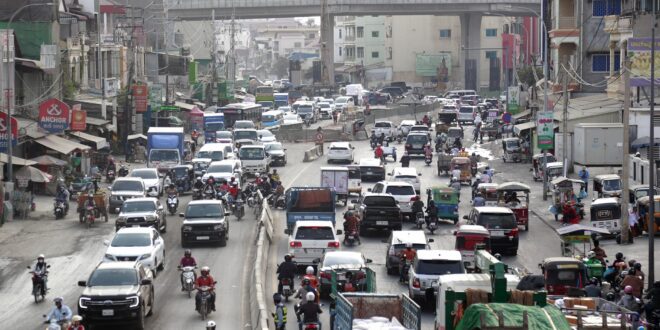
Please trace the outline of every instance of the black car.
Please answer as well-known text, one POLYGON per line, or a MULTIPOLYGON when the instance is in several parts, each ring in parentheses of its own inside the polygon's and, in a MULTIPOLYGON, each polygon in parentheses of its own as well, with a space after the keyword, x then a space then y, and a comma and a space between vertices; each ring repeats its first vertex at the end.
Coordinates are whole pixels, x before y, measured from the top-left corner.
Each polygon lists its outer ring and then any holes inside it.
POLYGON ((429 137, 427 133, 419 132, 414 133, 409 133, 406 139, 405 148, 409 155, 424 155, 424 147, 430 142, 429 137))
POLYGON ((222 246, 226 246, 229 229, 229 224, 226 217, 231 213, 225 211, 221 200, 196 200, 188 203, 185 213, 178 214, 183 218, 181 229, 181 244, 183 248, 193 243, 213 243, 222 246))
MULTIPOLYGON (((389 194, 384 194, 368 193, 361 199, 358 211, 360 215, 360 235, 363 235, 368 228, 377 229, 402 230, 402 216, 399 205, 394 197, 389 194)), ((350 207, 355 208, 355 204, 350 207)))
POLYGON ((488 230, 490 234, 490 242, 492 251, 505 254, 516 255, 519 244, 519 234, 517 222, 514 214, 510 209, 503 207, 474 207, 469 216, 462 217, 467 220, 469 224, 478 225, 482 226, 488 230))
POLYGON ((287 164, 287 160, 286 149, 284 149, 281 143, 277 142, 269 142, 264 144, 265 149, 266 153, 270 158, 270 165, 273 166, 277 165, 281 166, 285 166, 287 164))

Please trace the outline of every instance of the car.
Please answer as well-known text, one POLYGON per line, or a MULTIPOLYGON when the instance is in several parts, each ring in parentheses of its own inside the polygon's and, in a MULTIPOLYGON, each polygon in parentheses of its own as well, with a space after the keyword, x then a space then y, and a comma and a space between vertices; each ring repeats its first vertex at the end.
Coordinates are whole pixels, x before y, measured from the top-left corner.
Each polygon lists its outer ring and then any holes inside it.
MULTIPOLYGON (((360 216, 360 235, 364 235, 367 229, 377 229, 402 230, 402 217, 400 208, 394 196, 389 194, 367 193, 358 201, 351 201, 359 203, 357 210, 360 216)), ((351 204, 348 209, 356 210, 356 204, 351 204)))
POLYGON ((279 110, 285 113, 286 114, 290 112, 292 111, 290 110, 292 110, 290 106, 281 106, 276 109, 279 110))
POLYGON ((418 250, 409 270, 408 274, 409 282, 409 296, 415 300, 419 301, 423 301, 429 298, 433 301, 438 288, 438 282, 441 275, 452 274, 461 274, 466 273, 461 257, 460 251, 455 250, 418 250))
POLYGON ((431 131, 428 126, 424 125, 414 125, 410 128, 409 133, 424 133, 428 135, 429 139, 431 139, 431 131))
POLYGON ((317 107, 318 107, 321 119, 332 119, 332 112, 333 110, 331 104, 327 102, 321 102, 317 103, 317 107))
POLYGON ((338 250, 340 246, 339 240, 336 235, 341 235, 343 231, 339 230, 335 231, 334 224, 330 221, 311 221, 296 221, 293 230, 285 229, 285 234, 289 235, 288 238, 289 254, 294 255, 297 265, 313 265, 315 259, 322 257, 324 253, 338 250))
POLYGON ((243 145, 250 141, 254 143, 258 142, 258 134, 257 130, 252 128, 238 129, 235 128, 233 131, 233 135, 235 143, 243 145))
POLYGON ((133 169, 129 175, 129 177, 138 178, 142 180, 148 195, 152 197, 161 196, 163 195, 163 182, 160 178, 158 174, 158 170, 155 168, 137 168, 133 169))
POLYGON ((414 120, 402 120, 399 125, 398 128, 398 134, 401 136, 407 136, 410 131, 410 128, 415 125, 416 125, 416 121, 414 120))
POLYGON ((378 194, 390 194, 395 198, 400 208, 400 210, 403 216, 408 216, 412 217, 412 204, 413 200, 417 195, 414 186, 408 182, 398 181, 382 181, 375 184, 373 188, 367 191, 378 194))
POLYGON ((270 165, 273 166, 275 165, 284 166, 287 164, 287 159, 286 150, 280 142, 269 142, 264 144, 264 149, 266 153, 270 159, 270 165))
POLYGON ((297 114, 302 118, 300 119, 310 119, 312 123, 316 123, 318 119, 318 111, 312 101, 298 101, 295 103, 299 103, 297 110, 297 114))
POLYGON ((417 169, 413 167, 395 167, 390 175, 391 177, 389 181, 393 181, 406 182, 411 184, 414 188, 416 193, 419 195, 421 191, 421 182, 419 178, 421 175, 421 173, 417 172, 417 169))
POLYGON ((153 315, 154 309, 154 293, 153 276, 150 270, 140 262, 130 261, 123 261, 119 262, 105 262, 99 263, 86 280, 78 281, 78 286, 83 287, 78 302, 78 315, 82 316, 86 327, 91 327, 97 325, 106 325, 118 323, 133 323, 140 329, 145 329, 145 317, 153 315))
POLYGON ((263 129, 265 130, 257 130, 259 142, 265 143, 266 142, 274 142, 276 141, 276 137, 271 131, 267 130, 263 129))
POLYGON ((334 102, 334 111, 338 111, 342 112, 347 108, 353 105, 354 101, 352 97, 348 96, 342 96, 337 98, 336 98, 334 102))
POLYGON ((389 86, 391 87, 385 87, 377 91, 380 93, 385 93, 389 94, 394 98, 402 98, 406 91, 399 87, 389 86))
POLYGON ((131 198, 146 197, 146 191, 144 183, 141 178, 121 177, 116 179, 108 189, 111 191, 109 199, 109 213, 119 213, 121 207, 126 200, 131 198))
POLYGON ((226 242, 229 234, 229 224, 226 217, 231 214, 224 209, 222 201, 218 200, 197 200, 189 202, 185 212, 178 215, 183 219, 181 227, 181 244, 184 248, 188 246, 192 243, 215 243, 220 246, 226 246, 226 242))
POLYGON ((167 225, 166 215, 163 206, 157 198, 149 197, 145 197, 141 198, 135 198, 127 200, 123 203, 118 217, 115 222, 116 231, 124 227, 143 226, 155 227, 159 232, 165 232, 167 225))
POLYGON ((507 253, 513 255, 517 254, 519 243, 519 232, 517 222, 514 214, 509 208, 489 206, 487 207, 474 207, 469 215, 464 216, 463 219, 467 220, 468 224, 484 226, 490 232, 490 242, 492 253, 507 253))
POLYGON ((220 143, 206 143, 200 147, 199 151, 196 151, 195 158, 200 158, 205 159, 207 158, 212 160, 210 161, 219 161, 225 159, 225 147, 220 143))
POLYGON ((405 146, 406 150, 410 156, 415 155, 420 155, 425 156, 424 148, 430 141, 428 134, 421 132, 415 133, 409 133, 406 138, 405 146))
POLYGON ((221 146, 222 146, 225 160, 226 159, 237 159, 236 150, 235 150, 233 142, 231 143, 216 143, 221 146))
POLYGON ((371 158, 362 158, 359 162, 359 166, 361 174, 362 181, 374 180, 376 181, 385 180, 386 177, 385 168, 381 161, 379 159, 371 158))
POLYGON ((356 149, 348 142, 332 142, 329 147, 327 158, 327 163, 336 162, 344 162, 353 163, 354 158, 353 150, 356 149))
POLYGON ((389 141, 393 141, 396 135, 396 129, 394 125, 391 121, 376 121, 372 130, 371 134, 379 137, 384 134, 385 140, 389 141))
POLYGON ((117 261, 138 261, 151 270, 155 277, 158 270, 164 269, 165 263, 165 241, 155 228, 151 227, 126 227, 118 230, 112 240, 108 240, 104 241, 107 247, 103 260, 108 262, 117 261))
POLYGON ((432 239, 427 239, 424 231, 416 230, 412 230, 398 231, 396 230, 391 232, 386 242, 387 244, 386 260, 385 267, 386 265, 387 274, 392 275, 399 274, 400 258, 400 253, 405 249, 408 243, 412 244, 412 248, 417 251, 430 249, 428 244, 435 241, 432 239))
POLYGON ((282 126, 283 125, 290 125, 302 123, 302 119, 296 114, 292 113, 288 113, 284 115, 282 126))
POLYGON ((241 161, 232 159, 226 159, 228 160, 216 161, 212 162, 207 169, 207 172, 203 175, 202 180, 205 182, 209 177, 213 176, 214 180, 219 181, 217 180, 223 179, 229 181, 233 176, 240 186, 241 182, 242 172, 241 161))
POLYGON ((325 253, 322 258, 316 260, 318 265, 319 289, 321 297, 328 296, 331 290, 331 274, 333 270, 337 273, 337 278, 340 283, 346 279, 346 272, 349 271, 353 273, 354 278, 358 279, 357 284, 358 289, 366 284, 366 266, 373 260, 365 258, 363 254, 359 252, 339 251, 331 251, 325 253))
POLYGON ((233 144, 233 136, 232 132, 228 131, 216 131, 215 136, 215 142, 218 143, 226 143, 233 144))
POLYGON ((239 159, 240 159, 242 168, 244 173, 254 174, 261 173, 268 173, 270 169, 270 159, 263 145, 243 145, 239 150, 239 159))
POLYGON ((236 121, 235 121, 233 126, 234 130, 239 129, 256 129, 256 127, 253 121, 247 120, 238 120, 236 121))

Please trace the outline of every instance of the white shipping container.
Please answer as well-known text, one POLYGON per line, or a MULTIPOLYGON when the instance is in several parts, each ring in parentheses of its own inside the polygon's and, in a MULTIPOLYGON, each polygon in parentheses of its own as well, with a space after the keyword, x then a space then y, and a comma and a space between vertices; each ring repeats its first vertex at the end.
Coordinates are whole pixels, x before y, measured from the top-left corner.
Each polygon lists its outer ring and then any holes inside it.
POLYGON ((348 168, 344 167, 321 167, 321 187, 333 188, 337 194, 346 195, 348 194, 348 168))
POLYGON ((574 126, 573 153, 575 163, 589 166, 593 165, 604 166, 610 165, 617 166, 622 166, 623 158, 623 124, 619 123, 581 123, 574 126))

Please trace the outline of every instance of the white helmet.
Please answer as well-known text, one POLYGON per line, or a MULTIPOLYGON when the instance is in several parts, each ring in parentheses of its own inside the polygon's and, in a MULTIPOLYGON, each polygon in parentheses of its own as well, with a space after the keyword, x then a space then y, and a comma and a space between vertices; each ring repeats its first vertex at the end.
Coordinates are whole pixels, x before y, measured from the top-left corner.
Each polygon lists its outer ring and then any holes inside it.
POLYGON ((40 254, 37 258, 38 259, 45 259, 45 258, 44 254, 40 254))
POLYGON ((405 245, 406 248, 412 248, 413 246, 414 245, 410 242, 407 242, 405 245))
POLYGON ((75 315, 72 317, 72 321, 75 322, 77 321, 80 322, 84 319, 79 315, 75 315))
POLYGON ((207 322, 207 327, 215 327, 216 325, 216 323, 212 320, 211 320, 207 322))
POLYGON ((308 292, 306 295, 306 300, 309 301, 314 301, 315 299, 315 294, 312 292, 308 292))
POLYGON ((596 253, 594 251, 590 251, 587 253, 587 257, 589 258, 593 258, 596 257, 596 253))
POLYGON ((477 180, 481 180, 482 177, 481 174, 477 174, 476 177, 477 180))
POLYGON ((314 268, 312 266, 308 266, 306 269, 306 274, 309 275, 313 275, 314 273, 314 268))

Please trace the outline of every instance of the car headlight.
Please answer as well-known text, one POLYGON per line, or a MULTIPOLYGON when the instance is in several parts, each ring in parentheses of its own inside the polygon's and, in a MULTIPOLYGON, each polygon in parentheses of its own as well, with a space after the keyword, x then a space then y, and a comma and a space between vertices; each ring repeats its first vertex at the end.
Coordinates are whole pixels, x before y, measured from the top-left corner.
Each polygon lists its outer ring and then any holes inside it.
POLYGON ((224 229, 224 225, 222 224, 217 224, 219 225, 215 225, 214 228, 213 226, 214 230, 219 231, 217 230, 222 230, 224 229))
POLYGON ((88 308, 86 304, 87 304, 87 302, 91 301, 91 299, 86 297, 80 297, 79 300, 79 307, 82 309, 86 309, 88 308))
POLYGON ((109 254, 105 254, 104 257, 104 258, 109 260, 116 261, 116 259, 113 255, 109 254))
POLYGON ((182 231, 187 232, 192 231, 192 226, 189 226, 187 225, 182 227, 182 231))
POLYGON ((138 260, 143 260, 147 259, 151 257, 151 253, 146 253, 148 254, 144 254, 139 257, 138 260))
POLYGON ((118 223, 122 223, 126 222, 126 217, 123 217, 121 216, 117 218, 116 222, 118 223))
POLYGON ((134 308, 138 306, 139 304, 139 297, 137 296, 129 296, 131 297, 127 297, 127 300, 131 301, 129 306, 130 308, 134 308))
POLYGON ((147 222, 152 222, 156 220, 156 216, 153 215, 149 215, 145 217, 147 222))

